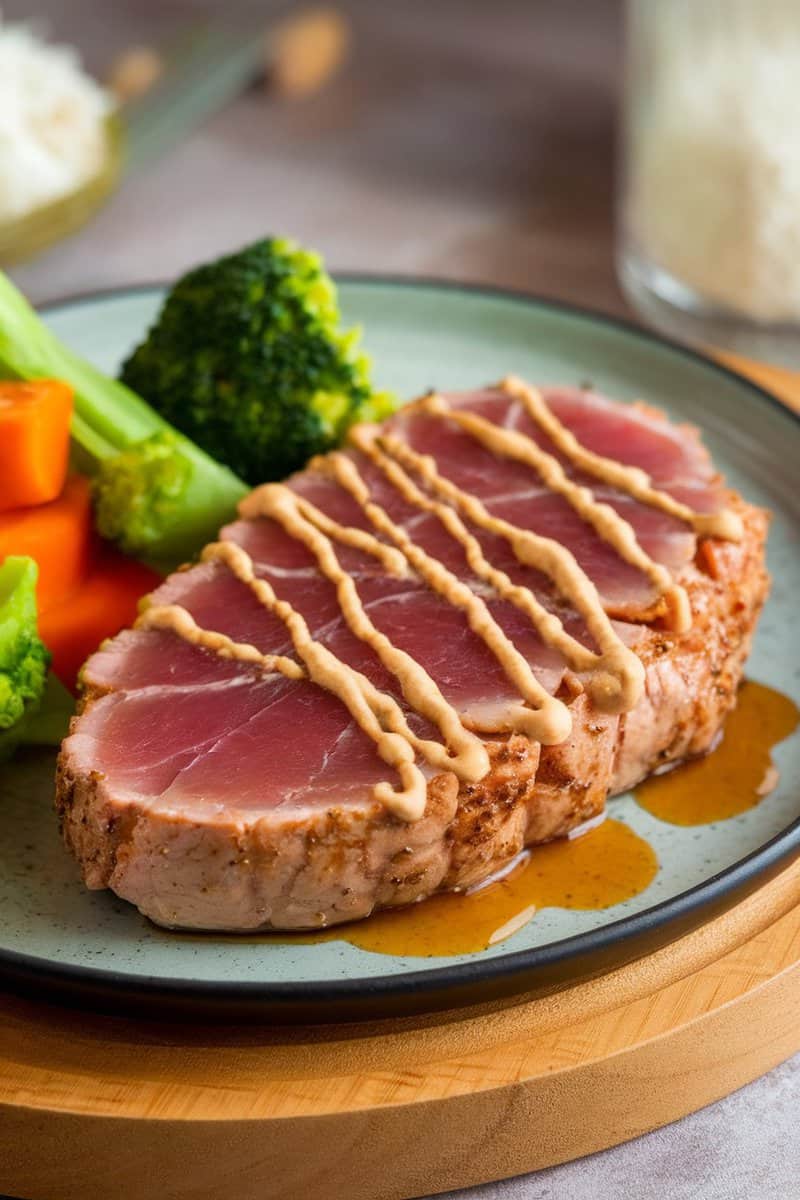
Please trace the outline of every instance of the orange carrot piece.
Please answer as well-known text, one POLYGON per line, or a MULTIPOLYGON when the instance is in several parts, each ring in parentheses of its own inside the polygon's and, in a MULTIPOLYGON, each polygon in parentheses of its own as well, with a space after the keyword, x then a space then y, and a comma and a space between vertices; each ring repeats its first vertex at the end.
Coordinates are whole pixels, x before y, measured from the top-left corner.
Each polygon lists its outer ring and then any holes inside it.
POLYGON ((136 620, 138 599, 161 583, 161 577, 147 567, 111 549, 104 552, 82 587, 66 601, 40 617, 39 626, 40 637, 53 655, 52 668, 62 683, 74 691, 79 670, 85 660, 104 639, 115 634, 136 620))
POLYGON ((38 563, 37 603, 39 614, 44 613, 73 593, 82 583, 88 574, 98 540, 93 533, 89 480, 82 476, 69 476, 61 496, 49 503, 0 513, 0 562, 8 555, 24 555, 32 557, 38 563))
POLYGON ((0 511, 45 503, 55 499, 61 493, 66 477, 69 452, 70 423, 73 409, 72 390, 65 382, 45 379, 32 381, 0 380, 0 511))

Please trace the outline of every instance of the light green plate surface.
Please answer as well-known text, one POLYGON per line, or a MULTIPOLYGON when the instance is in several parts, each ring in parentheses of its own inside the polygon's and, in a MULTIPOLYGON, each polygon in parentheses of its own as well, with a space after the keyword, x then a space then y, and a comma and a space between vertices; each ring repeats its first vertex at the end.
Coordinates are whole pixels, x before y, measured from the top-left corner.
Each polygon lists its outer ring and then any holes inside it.
MULTIPOLYGON (((363 324, 379 383, 409 397, 429 388, 470 388, 514 371, 536 382, 574 384, 587 380, 619 399, 646 398, 672 415, 699 424, 718 465, 749 500, 768 506, 774 514, 768 550, 774 590, 760 625, 748 675, 800 699, 800 647, 797 634, 800 567, 798 559, 800 424, 743 382, 695 358, 625 328, 520 298, 420 284, 349 280, 341 285, 346 320, 363 324)), ((243 983, 269 992, 276 985, 321 985, 359 978, 385 988, 389 978, 415 973, 414 988, 424 990, 430 972, 447 970, 436 979, 446 985, 463 959, 400 959, 367 953, 340 941, 321 945, 266 945, 214 936, 184 939, 156 930, 127 905, 106 893, 86 893, 58 840, 52 810, 52 758, 38 758, 4 771, 0 802, 0 959, 57 974, 63 967, 94 968, 133 980, 145 977, 186 981, 190 988, 202 981, 224 988, 243 983)), ((632 826, 655 847, 661 866, 653 885, 636 898, 600 913, 547 909, 506 942, 471 958, 474 963, 502 959, 511 969, 523 961, 517 953, 595 931, 601 939, 611 924, 674 899, 747 857, 787 829, 800 817, 800 740, 794 736, 776 751, 782 783, 764 803, 742 816, 707 827, 681 828, 661 823, 625 797, 613 802, 614 815, 632 826)), ((158 293, 141 289, 52 307, 47 320, 65 341, 111 371, 141 335, 157 309, 158 293)), ((704 905, 708 895, 701 888, 690 904, 704 905)), ((787 833, 784 848, 800 838, 787 833)))

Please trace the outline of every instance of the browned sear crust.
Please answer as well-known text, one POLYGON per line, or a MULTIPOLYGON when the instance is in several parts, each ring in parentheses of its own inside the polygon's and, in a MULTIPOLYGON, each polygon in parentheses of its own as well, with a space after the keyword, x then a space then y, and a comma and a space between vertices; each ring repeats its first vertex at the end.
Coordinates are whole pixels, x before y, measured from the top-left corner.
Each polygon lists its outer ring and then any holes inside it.
POLYGON ((744 519, 745 535, 741 543, 701 542, 696 559, 680 577, 690 595, 694 620, 690 631, 680 636, 655 627, 644 627, 636 649, 646 668, 646 691, 634 710, 621 718, 596 713, 579 687, 570 696, 574 730, 564 744, 541 748, 520 735, 489 742, 492 771, 478 784, 459 787, 453 774, 432 778, 425 817, 409 825, 375 804, 361 812, 328 810, 303 818, 275 815, 247 826, 221 819, 201 825, 184 816, 116 801, 98 775, 76 772, 68 754, 62 753, 58 768, 57 803, 64 839, 79 862, 88 887, 109 887, 162 925, 211 929, 313 928, 363 917, 374 909, 405 904, 438 891, 468 887, 488 877, 524 847, 563 836, 603 811, 607 797, 628 789, 656 769, 708 751, 734 703, 758 616, 769 589, 764 559, 767 515, 731 494, 730 504, 744 519))

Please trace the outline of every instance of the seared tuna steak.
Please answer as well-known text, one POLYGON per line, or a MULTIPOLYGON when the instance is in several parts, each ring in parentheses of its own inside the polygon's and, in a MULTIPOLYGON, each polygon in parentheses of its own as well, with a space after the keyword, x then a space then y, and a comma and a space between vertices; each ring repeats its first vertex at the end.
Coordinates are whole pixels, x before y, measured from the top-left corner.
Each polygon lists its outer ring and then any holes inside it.
POLYGON ((693 429, 675 426, 649 408, 614 403, 588 391, 547 389, 537 394, 512 381, 480 392, 419 401, 382 426, 357 429, 346 452, 317 461, 287 483, 257 490, 199 564, 173 574, 151 597, 138 626, 102 646, 83 670, 84 701, 60 756, 57 803, 65 839, 91 888, 109 887, 158 923, 171 927, 232 930, 313 928, 363 917, 376 908, 409 903, 440 890, 472 887, 528 845, 560 837, 601 813, 607 799, 656 769, 708 750, 732 705, 767 584, 763 555, 767 517, 724 487, 693 429))

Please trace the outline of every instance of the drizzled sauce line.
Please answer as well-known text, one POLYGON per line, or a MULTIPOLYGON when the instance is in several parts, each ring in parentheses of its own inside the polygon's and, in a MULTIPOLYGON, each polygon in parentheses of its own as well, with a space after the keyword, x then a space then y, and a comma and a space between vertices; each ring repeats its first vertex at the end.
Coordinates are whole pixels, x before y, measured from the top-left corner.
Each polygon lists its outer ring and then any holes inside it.
POLYGON ((691 526, 699 536, 712 537, 737 542, 743 537, 743 524, 739 515, 728 509, 708 514, 697 513, 688 506, 676 500, 668 493, 655 488, 649 475, 642 469, 596 454, 582 445, 570 430, 560 422, 540 394, 514 375, 502 381, 501 387, 509 394, 520 400, 531 420, 545 432, 553 443, 575 467, 597 478, 645 505, 670 515, 691 526))
POLYGON ((279 673, 290 679, 300 679, 307 678, 306 672, 298 662, 285 656, 261 653, 253 644, 237 642, 222 633, 201 628, 183 606, 173 605, 147 605, 140 614, 135 623, 135 628, 149 630, 167 630, 176 634, 185 640, 220 657, 258 666, 266 673, 279 673))
MULTIPOLYGON (((330 538, 368 554, 380 561, 387 573, 402 579, 408 574, 407 562, 402 553, 364 531, 355 527, 345 526, 331 519, 324 512, 304 498, 284 487, 283 492, 288 492, 294 509, 305 520, 330 538)), ((258 507, 262 497, 266 495, 265 489, 280 485, 263 485, 245 498, 241 506, 242 515, 266 515, 259 512, 258 507)), ((314 461, 324 462, 322 458, 314 461)))
MULTIPOLYGON (((293 661, 279 656, 264 656, 260 662, 255 647, 237 644, 225 636, 200 629, 182 606, 145 606, 136 623, 136 628, 167 628, 192 644, 211 649, 223 655, 299 678, 306 677, 339 697, 361 728, 373 740, 380 758, 397 772, 401 786, 398 791, 387 782, 380 782, 374 789, 375 798, 404 820, 417 820, 424 814, 427 792, 426 777, 415 761, 417 754, 429 761, 438 756, 446 758, 446 748, 415 736, 396 701, 313 639, 304 618, 287 602, 279 599, 268 581, 257 577, 250 556, 232 541, 208 544, 201 557, 204 562, 220 561, 242 582, 250 588, 263 605, 285 623, 295 649, 305 668, 299 676, 287 665, 293 661)), ((477 763, 476 779, 482 777, 488 768, 488 755, 479 740, 475 739, 486 757, 486 765, 477 763)))
POLYGON ((402 786, 398 792, 385 782, 379 783, 374 790, 375 798, 405 820, 417 820, 424 814, 427 791, 426 778, 414 760, 417 754, 434 764, 452 770, 466 781, 476 782, 487 773, 489 765, 488 754, 481 741, 462 729, 463 742, 470 740, 479 751, 469 761, 453 759, 439 743, 420 738, 410 728, 400 707, 392 697, 376 688, 366 677, 339 659, 326 647, 312 638, 305 619, 287 601, 279 600, 269 582, 256 576, 251 559, 242 548, 231 542, 219 542, 206 547, 202 555, 203 561, 221 560, 240 581, 248 585, 256 597, 286 625, 297 653, 305 665, 312 680, 341 699, 362 729, 374 742, 381 758, 398 771, 402 786))
MULTIPOLYGON (((426 743, 426 756, 431 765, 455 771, 462 779, 475 782, 487 773, 489 763, 486 748, 477 736, 465 729, 457 712, 448 704, 434 680, 414 658, 394 645, 372 622, 365 611, 355 581, 341 566, 331 541, 312 521, 313 513, 285 484, 267 484, 255 490, 243 503, 241 512, 249 516, 266 516, 276 521, 292 537, 304 544, 315 557, 320 571, 334 585, 344 619, 353 633, 373 649, 383 664, 398 680, 404 695, 414 709, 440 729, 448 750, 434 742, 426 743)), ((362 535, 365 546, 369 540, 384 550, 390 549, 365 532, 362 535)), ((404 568, 406 560, 400 555, 404 568)))
MULTIPOLYGON (((559 460, 545 451, 531 438, 521 433, 498 426, 478 414, 452 408, 444 397, 434 394, 424 399, 419 408, 428 415, 444 419, 455 424, 496 456, 508 458, 533 468, 551 491, 564 497, 575 512, 591 526, 602 540, 611 545, 621 558, 638 569, 650 580, 658 594, 664 598, 670 628, 677 632, 686 632, 691 624, 691 610, 685 589, 675 583, 669 570, 652 559, 639 544, 634 528, 608 504, 598 501, 589 487, 577 483, 567 475, 559 460)), ((537 399, 536 394, 526 390, 525 399, 537 399)))
MULTIPOLYGON (((558 744, 570 734, 570 708, 541 687, 529 663, 492 615, 483 597, 425 549, 377 502, 353 455, 337 452, 309 464, 346 492, 359 506, 375 532, 341 524, 285 484, 269 484, 255 490, 239 506, 243 518, 269 517, 311 552, 321 573, 334 586, 343 618, 353 634, 368 645, 397 680, 408 705, 438 729, 442 742, 414 734, 399 703, 313 637, 303 615, 276 593, 270 581, 257 575, 248 553, 234 542, 217 542, 205 548, 202 561, 223 563, 286 628, 298 659, 261 653, 256 647, 199 627, 186 609, 175 605, 145 607, 136 627, 166 629, 211 652, 296 679, 307 679, 336 695, 399 778, 399 789, 384 780, 374 788, 374 797, 403 820, 414 821, 425 813, 427 780, 417 758, 470 784, 484 778, 490 766, 486 745, 468 726, 477 724, 452 708, 425 668, 374 625, 364 607, 355 581, 339 560, 334 543, 349 546, 373 557, 388 575, 400 578, 413 574, 447 602, 463 611, 471 630, 484 641, 519 694, 482 732, 518 731, 543 744, 558 744)), ((592 581, 564 545, 493 515, 478 498, 441 474, 435 458, 419 453, 390 429, 364 425, 350 429, 349 444, 376 466, 410 507, 435 515, 449 536, 461 545, 472 574, 524 613, 545 644, 559 652, 568 668, 586 677, 585 687, 597 708, 614 714, 631 710, 643 691, 645 672, 640 659, 621 641, 592 581), (583 620, 598 650, 578 642, 528 587, 516 583, 490 562, 468 523, 507 540, 519 562, 545 575, 583 620)), ((587 487, 570 478, 561 462, 526 435, 497 425, 478 414, 452 407, 445 398, 433 395, 418 402, 417 410, 455 423, 491 453, 527 464, 625 560, 643 572, 665 602, 666 619, 678 633, 690 627, 689 599, 665 566, 654 562, 639 545, 634 528, 587 487)), ((700 535, 738 540, 743 530, 737 513, 699 514, 655 488, 646 472, 591 453, 558 420, 539 394, 514 377, 499 386, 516 399, 569 463, 637 500, 686 522, 700 535)))
MULTIPOLYGON (((480 543, 463 522, 456 509, 421 490, 407 471, 382 448, 374 427, 362 426, 351 430, 351 442, 380 469, 398 491, 410 504, 435 515, 452 538, 461 545, 468 565, 475 576, 491 586, 499 598, 511 603, 527 616, 534 628, 541 631, 549 622, 553 615, 544 608, 531 590, 512 581, 506 573, 492 565, 485 556, 480 543)), ((598 665, 602 659, 563 631, 563 640, 556 643, 566 661, 578 670, 587 671, 598 665)), ((552 703, 566 707, 547 693, 552 703)))
POLYGON ((515 703, 505 706, 498 719, 490 725, 476 722, 485 732, 520 732, 544 744, 558 744, 568 736, 571 729, 571 717, 565 705, 550 695, 537 680, 529 664, 492 616, 485 602, 441 563, 412 541, 406 530, 396 524, 381 506, 375 503, 354 461, 342 453, 334 452, 319 463, 320 467, 355 499, 378 530, 394 540, 411 565, 432 590, 465 613, 470 628, 488 647, 502 667, 506 676, 530 707, 515 703))
POLYGON ((644 685, 644 669, 638 657, 622 642, 605 612, 594 584, 584 572, 568 549, 553 540, 523 529, 491 514, 477 497, 463 490, 440 474, 433 458, 416 452, 394 435, 375 430, 381 448, 402 465, 415 472, 434 493, 452 504, 472 523, 507 540, 519 562, 550 576, 561 594, 567 597, 585 620, 590 633, 601 650, 599 655, 573 638, 556 615, 544 608, 529 589, 524 588, 526 609, 537 631, 545 642, 559 651, 574 671, 592 674, 587 687, 597 707, 603 711, 617 713, 630 710, 638 701, 644 685))

